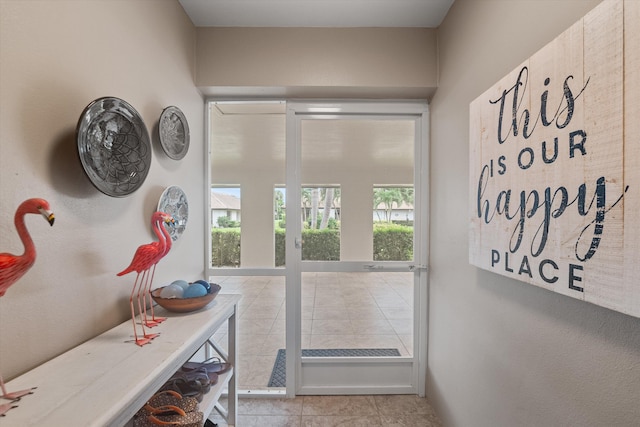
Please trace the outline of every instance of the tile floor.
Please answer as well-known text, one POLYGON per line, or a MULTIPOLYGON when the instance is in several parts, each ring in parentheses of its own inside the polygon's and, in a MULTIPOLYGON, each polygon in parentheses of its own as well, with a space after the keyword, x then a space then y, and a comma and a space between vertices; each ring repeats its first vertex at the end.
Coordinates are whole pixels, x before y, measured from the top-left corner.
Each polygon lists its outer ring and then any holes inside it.
MULTIPOLYGON (((412 355, 412 337, 413 273, 304 273, 302 287, 302 348, 323 349, 350 348, 397 348, 402 356, 412 355)), ((222 293, 238 293, 243 295, 238 310, 238 373, 239 390, 266 390, 278 349, 285 348, 285 286, 284 277, 262 277, 230 276, 226 277, 213 277, 209 280, 222 286, 222 293)), ((222 346, 226 346, 226 328, 222 327, 214 337, 222 346)))
MULTIPOLYGON (((293 399, 259 399, 251 398, 239 399, 237 427, 335 427, 339 426, 350 427, 372 427, 376 426, 395 427, 441 427, 442 425, 431 406, 426 399, 408 395, 377 396, 300 396, 293 399)), ((221 416, 214 412, 209 418, 221 427, 227 427, 227 424, 221 416)))
MULTIPOLYGON (((412 325, 413 285, 411 273, 304 273, 302 287, 302 348, 397 348, 404 357, 412 354, 412 325)), ((441 427, 441 423, 427 400, 414 395, 375 396, 299 396, 293 399, 277 398, 239 398, 237 427, 287 427, 381 426, 390 427, 441 427)), ((239 334, 238 338, 239 372, 238 384, 240 390, 266 390, 278 349, 285 347, 285 286, 283 277, 235 277, 212 277, 211 281, 221 284, 223 293, 240 293, 243 297, 239 304, 239 334)), ((226 347, 226 328, 222 327, 214 339, 226 347)), ((214 412, 210 417, 220 427, 227 427, 225 420, 214 412)))

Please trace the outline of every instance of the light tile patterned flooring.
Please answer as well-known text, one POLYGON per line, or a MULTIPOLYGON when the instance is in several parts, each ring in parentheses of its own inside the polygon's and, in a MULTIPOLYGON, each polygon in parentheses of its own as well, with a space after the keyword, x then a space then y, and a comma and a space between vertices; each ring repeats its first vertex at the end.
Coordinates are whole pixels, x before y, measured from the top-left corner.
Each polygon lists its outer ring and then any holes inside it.
MULTIPOLYGON (((397 348, 402 356, 412 355, 412 337, 413 273, 368 273, 304 273, 302 284, 302 348, 321 349, 352 348, 397 348)), ((238 312, 238 384, 240 390, 266 390, 278 349, 285 348, 285 286, 284 277, 264 277, 229 276, 225 277, 211 277, 210 281, 220 284, 222 288, 221 293, 233 293, 242 294, 238 312)), ((213 338, 224 347, 227 343, 226 328, 224 326, 213 338)))
MULTIPOLYGON (((410 395, 376 396, 300 396, 293 399, 258 399, 248 398, 239 400, 237 427, 335 427, 339 426, 350 427, 372 427, 376 426, 395 427, 441 427, 442 425, 431 406, 426 399, 410 395)), ((218 414, 212 414, 209 418, 221 427, 227 427, 227 423, 218 414)))

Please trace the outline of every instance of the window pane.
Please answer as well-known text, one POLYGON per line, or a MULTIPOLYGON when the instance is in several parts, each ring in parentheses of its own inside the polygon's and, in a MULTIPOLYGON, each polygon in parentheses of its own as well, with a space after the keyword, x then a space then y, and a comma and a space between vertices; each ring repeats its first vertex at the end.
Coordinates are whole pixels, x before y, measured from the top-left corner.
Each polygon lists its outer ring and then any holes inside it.
POLYGON ((340 261, 340 187, 329 186, 327 187, 303 187, 301 196, 302 204, 301 211, 303 228, 302 233, 302 260, 327 261, 340 261))
POLYGON ((211 218, 212 250, 211 263, 213 267, 240 267, 241 241, 241 195, 240 186, 212 187, 210 196, 211 198, 211 218))
POLYGON ((412 186, 374 186, 373 193, 373 260, 378 261, 413 261, 413 231, 414 209, 414 190, 412 186))
MULTIPOLYGON (((234 247, 225 247, 225 253, 233 253, 234 258, 225 260, 213 266, 252 268, 274 268, 274 218, 273 213, 274 187, 285 183, 285 137, 286 119, 284 102, 264 101, 252 101, 224 102, 211 103, 210 114, 210 186, 215 187, 242 187, 242 234, 236 233, 234 247)), ((212 229, 219 231, 228 229, 218 227, 217 218, 212 224, 212 229)), ((232 209, 225 213, 230 221, 234 221, 232 209)), ((215 259, 216 255, 212 253, 210 259, 215 259)), ((215 243, 211 245, 214 250, 215 243)))
POLYGON ((275 267, 281 267, 285 265, 286 255, 286 215, 285 211, 286 199, 286 187, 276 187, 274 190, 274 231, 275 253, 275 267))

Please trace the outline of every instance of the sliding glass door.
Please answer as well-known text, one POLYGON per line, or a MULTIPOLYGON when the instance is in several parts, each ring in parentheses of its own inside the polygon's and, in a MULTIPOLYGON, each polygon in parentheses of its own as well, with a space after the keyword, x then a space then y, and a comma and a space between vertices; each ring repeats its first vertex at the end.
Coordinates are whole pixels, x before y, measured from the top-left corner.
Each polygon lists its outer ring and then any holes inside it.
POLYGON ((209 228, 206 261, 211 279, 220 283, 224 292, 242 293, 239 318, 239 394, 348 394, 397 393, 424 394, 426 351, 427 167, 427 105, 420 103, 352 103, 216 102, 209 102, 208 224, 209 228))

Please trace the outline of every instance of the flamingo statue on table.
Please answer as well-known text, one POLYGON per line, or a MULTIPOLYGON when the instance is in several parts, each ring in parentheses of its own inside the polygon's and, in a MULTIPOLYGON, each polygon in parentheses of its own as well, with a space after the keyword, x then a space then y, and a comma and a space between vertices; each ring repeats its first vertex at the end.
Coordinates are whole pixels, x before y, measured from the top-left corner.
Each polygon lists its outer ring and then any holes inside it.
MULTIPOLYGON (((160 240, 164 239, 164 251, 157 256, 151 268, 151 274, 146 276, 148 277, 143 290, 142 288, 144 316, 144 322, 147 327, 153 327, 166 320, 166 317, 156 317, 155 314, 151 296, 151 289, 157 263, 171 250, 172 244, 172 239, 170 234, 166 227, 162 225, 162 220, 157 222, 159 228, 162 232, 162 238, 159 237, 160 240), (146 313, 146 307, 150 306, 152 319, 148 321, 146 313)), ((174 219, 170 217, 171 221, 166 223, 173 226, 175 223, 174 219)))
POLYGON ((171 216, 163 212, 155 212, 152 216, 152 228, 159 241, 142 245, 138 247, 130 264, 126 269, 117 274, 118 277, 129 273, 135 271, 137 274, 130 297, 130 303, 134 333, 135 343, 140 346, 147 344, 159 334, 148 334, 145 329, 145 325, 146 321, 145 317, 146 309, 143 311, 140 297, 142 293, 144 299, 143 291, 146 287, 147 277, 150 268, 154 266, 165 252, 166 241, 163 234, 160 229, 166 224, 175 222, 171 216), (136 301, 141 318, 142 337, 138 337, 135 318, 134 297, 138 289, 136 301))
MULTIPOLYGON (((14 221, 16 229, 25 249, 23 255, 15 255, 7 253, 0 253, 0 297, 32 267, 36 259, 36 251, 35 246, 26 227, 24 218, 26 214, 41 214, 52 226, 54 223, 54 214, 50 212, 49 204, 46 200, 38 198, 33 198, 27 200, 20 204, 15 214, 14 221)), ((30 389, 13 392, 7 392, 4 382, 0 374, 0 386, 2 393, 1 398, 11 400, 12 403, 4 404, 0 404, 0 416, 2 416, 9 410, 17 406, 13 403, 28 394, 32 394, 35 387, 30 389)))

